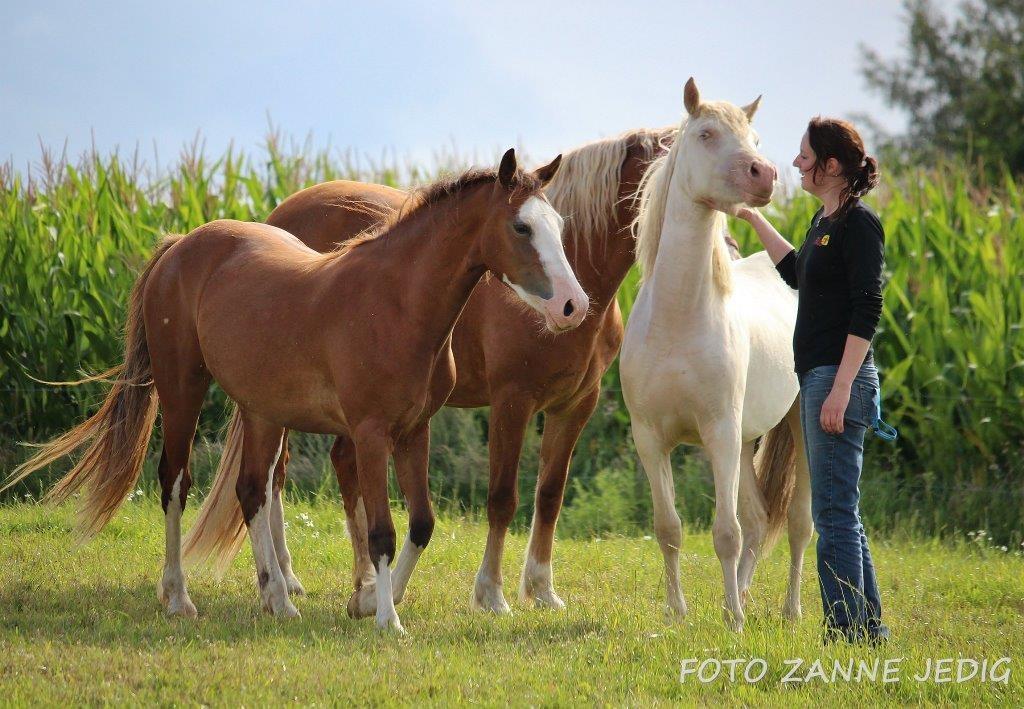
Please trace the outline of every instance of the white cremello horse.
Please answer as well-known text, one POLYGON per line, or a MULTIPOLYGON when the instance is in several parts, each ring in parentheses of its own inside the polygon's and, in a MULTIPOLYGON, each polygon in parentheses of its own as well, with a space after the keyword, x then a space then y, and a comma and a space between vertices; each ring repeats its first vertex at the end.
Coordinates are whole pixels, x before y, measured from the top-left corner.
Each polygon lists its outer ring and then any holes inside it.
POLYGON ((713 540, 724 574, 726 623, 740 631, 756 558, 777 535, 788 514, 791 561, 789 588, 783 612, 787 618, 800 617, 800 573, 811 530, 809 478, 800 429, 797 379, 793 370, 792 338, 797 308, 797 294, 779 277, 765 252, 732 262, 721 238, 726 213, 743 204, 762 206, 770 202, 777 172, 756 150, 756 135, 749 125, 761 98, 742 108, 726 102, 702 102, 692 77, 683 91, 687 116, 669 153, 651 165, 640 187, 641 206, 636 221, 637 255, 644 279, 626 329, 620 364, 624 398, 632 419, 633 438, 652 490, 656 534, 664 557, 669 615, 681 618, 687 611, 679 581, 680 520, 675 509, 670 453, 680 443, 703 445, 713 467, 716 501, 713 540), (755 461, 755 441, 767 433, 755 461))

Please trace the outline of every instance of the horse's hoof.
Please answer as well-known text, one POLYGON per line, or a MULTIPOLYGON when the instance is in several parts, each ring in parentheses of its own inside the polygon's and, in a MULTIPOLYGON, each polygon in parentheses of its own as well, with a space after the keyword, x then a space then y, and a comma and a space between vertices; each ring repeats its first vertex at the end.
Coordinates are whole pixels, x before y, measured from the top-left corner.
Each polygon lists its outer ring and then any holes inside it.
POLYGON ((378 632, 385 634, 391 634, 401 636, 407 635, 401 623, 397 613, 391 613, 393 614, 376 615, 376 628, 378 632))
POLYGON ((274 614, 276 618, 291 619, 298 619, 302 617, 299 611, 290 601, 287 601, 280 610, 274 614))
POLYGON ((471 600, 471 608, 474 610, 494 613, 498 615, 506 615, 511 613, 511 609, 504 597, 501 586, 479 578, 478 576, 471 600))
POLYGON ((168 617, 179 617, 191 619, 195 619, 198 615, 196 607, 187 595, 171 598, 165 605, 165 612, 168 617))
POLYGON ((495 600, 482 599, 474 595, 471 604, 471 609, 475 611, 488 612, 498 615, 510 615, 512 611, 506 600, 502 596, 495 600))
POLYGON ((666 622, 671 624, 679 622, 687 617, 688 609, 685 599, 681 593, 672 594, 670 590, 667 599, 667 604, 664 610, 666 622))
POLYGON ((740 594, 740 602, 741 608, 746 609, 748 604, 752 602, 752 597, 748 589, 744 589, 740 594))
POLYGON ((264 585, 260 592, 261 607, 264 612, 279 618, 297 618, 301 615, 289 598, 286 584, 281 581, 273 581, 264 585))
POLYGON ((357 619, 371 616, 376 613, 376 595, 375 584, 365 584, 353 592, 347 603, 347 612, 350 618, 357 619))
POLYGON ((298 579, 293 575, 291 575, 286 578, 288 592, 290 596, 303 597, 306 595, 306 591, 298 579))
POLYGON ((734 632, 739 633, 743 632, 743 628, 745 617, 742 611, 738 609, 735 613, 730 611, 727 607, 723 607, 723 620, 727 627, 734 632))
POLYGON ((196 618, 198 614, 196 608, 190 598, 183 584, 173 581, 167 584, 162 577, 157 586, 157 596, 159 601, 164 608, 167 616, 174 617, 196 618))
POLYGON ((671 624, 680 623, 685 620, 688 611, 684 602, 682 605, 674 605, 670 604, 665 606, 664 613, 666 623, 671 624))
POLYGON ((565 610, 566 604, 553 590, 549 589, 542 592, 534 594, 534 605, 536 608, 556 610, 565 610))
POLYGON ((521 603, 528 603, 532 601, 536 608, 546 608, 556 610, 562 610, 567 606, 554 590, 550 580, 550 575, 541 579, 530 579, 525 572, 519 587, 519 598, 521 603))
POLYGON ((800 606, 798 603, 795 607, 787 604, 782 608, 782 615, 785 621, 792 623, 799 622, 802 616, 802 611, 800 606))
POLYGON ((287 599, 282 603, 276 603, 270 599, 262 600, 261 606, 262 610, 267 614, 277 618, 289 619, 294 618, 300 618, 301 615, 297 608, 287 599))

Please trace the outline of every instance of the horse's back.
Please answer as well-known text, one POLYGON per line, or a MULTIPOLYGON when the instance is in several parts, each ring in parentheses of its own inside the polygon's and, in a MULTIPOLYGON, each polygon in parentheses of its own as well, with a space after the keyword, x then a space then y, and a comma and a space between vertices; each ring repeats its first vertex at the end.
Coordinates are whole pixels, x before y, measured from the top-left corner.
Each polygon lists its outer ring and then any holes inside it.
POLYGON ((359 233, 380 226, 388 213, 400 208, 407 198, 407 193, 384 185, 343 180, 336 180, 315 185, 293 194, 278 205, 267 218, 267 224, 281 228, 295 235, 309 247, 320 252, 326 252, 359 233))
POLYGON ((231 220, 215 220, 193 230, 179 239, 159 258, 147 280, 144 296, 145 310, 154 318, 185 317, 197 323, 200 309, 220 293, 229 306, 242 300, 262 297, 261 293, 272 290, 275 283, 301 278, 311 263, 323 258, 289 233, 269 225, 231 220))

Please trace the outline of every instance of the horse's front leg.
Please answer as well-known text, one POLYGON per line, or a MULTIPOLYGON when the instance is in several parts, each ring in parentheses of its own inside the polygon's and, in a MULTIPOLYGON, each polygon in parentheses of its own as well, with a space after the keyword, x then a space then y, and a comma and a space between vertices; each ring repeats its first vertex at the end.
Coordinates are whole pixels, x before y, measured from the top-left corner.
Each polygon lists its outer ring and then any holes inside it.
MULTIPOLYGON (((404 633, 393 600, 391 563, 395 557, 396 537, 390 509, 387 483, 388 477, 388 460, 393 449, 393 441, 386 432, 386 426, 370 422, 353 432, 352 438, 355 448, 359 485, 367 516, 367 545, 370 558, 376 566, 376 625, 380 630, 404 633)), ((350 613, 352 608, 351 600, 349 607, 350 613)))
POLYGON ((632 424, 632 434, 641 463, 648 478, 652 495, 655 533, 663 556, 666 582, 667 620, 672 621, 683 619, 687 612, 687 606, 681 589, 679 567, 679 557, 682 538, 682 525, 675 507, 675 492, 670 457, 671 447, 656 428, 634 418, 632 424))
MULTIPOLYGON (((429 422, 397 442, 394 453, 396 475, 409 511, 409 532, 396 561, 392 575, 392 596, 394 604, 400 603, 418 560, 431 538, 435 521, 430 498, 428 476, 429 440, 429 422)), ((370 560, 366 530, 365 511, 362 507, 362 497, 358 497, 359 478, 355 475, 354 466, 343 465, 348 461, 339 456, 336 466, 340 481, 345 478, 343 493, 355 557, 356 586, 348 604, 348 611, 351 617, 363 617, 375 614, 377 610, 376 573, 370 560)), ((339 438, 337 449, 345 443, 339 438)))
POLYGON ((393 578, 393 599, 396 604, 401 602, 408 583, 420 556, 425 549, 431 538, 435 522, 430 496, 428 474, 429 444, 429 422, 398 442, 394 455, 397 480, 407 503, 409 515, 409 530, 395 566, 393 578))
POLYGON ((716 513, 712 529, 714 546, 723 571, 725 598, 724 617, 727 624, 737 632, 742 630, 745 617, 740 598, 737 569, 742 539, 742 533, 737 517, 741 446, 740 422, 736 420, 723 420, 701 428, 701 437, 713 469, 715 487, 716 513))

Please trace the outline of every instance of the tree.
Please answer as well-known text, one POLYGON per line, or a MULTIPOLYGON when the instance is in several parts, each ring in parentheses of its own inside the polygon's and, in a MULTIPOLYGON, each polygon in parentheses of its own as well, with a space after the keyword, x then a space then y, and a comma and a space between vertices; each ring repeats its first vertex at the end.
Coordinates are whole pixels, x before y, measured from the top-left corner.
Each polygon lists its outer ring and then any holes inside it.
POLYGON ((1004 164, 1017 175, 1024 174, 1024 0, 966 0, 958 6, 958 15, 952 20, 937 10, 931 0, 904 0, 908 33, 905 57, 887 61, 875 51, 862 45, 862 72, 869 87, 882 95, 890 105, 909 114, 908 132, 896 144, 919 155, 941 153, 980 158, 989 166, 1004 164))

